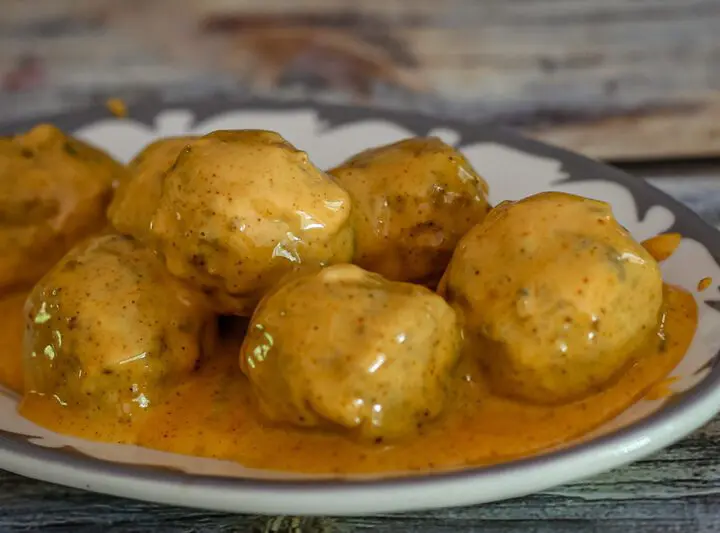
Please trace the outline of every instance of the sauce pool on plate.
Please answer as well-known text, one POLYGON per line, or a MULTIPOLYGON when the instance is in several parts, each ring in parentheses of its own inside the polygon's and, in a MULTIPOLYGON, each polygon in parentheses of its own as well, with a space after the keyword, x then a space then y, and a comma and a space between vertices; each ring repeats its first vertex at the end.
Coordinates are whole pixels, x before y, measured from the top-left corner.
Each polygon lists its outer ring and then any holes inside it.
MULTIPOLYGON (((415 138, 365 151, 326 173, 275 131, 231 130, 153 142, 125 168, 106 154, 43 124, 27 133, 0 139, 0 239, 7 253, 0 260, 0 383, 23 396, 18 412, 48 430, 96 441, 132 444, 175 453, 235 461, 251 468, 333 475, 444 470, 509 461, 564 446, 589 433, 642 398, 661 399, 672 393, 667 376, 683 357, 697 328, 697 307, 690 293, 664 284, 658 262, 669 257, 681 242, 680 234, 660 235, 641 245, 616 221, 609 203, 552 191, 491 207, 485 180, 456 149, 434 138, 415 138), (222 325, 218 315, 238 316, 229 329, 222 325), (34 285, 28 295, 16 291, 34 285)), ((120 102, 109 102, 117 115, 126 113, 120 102)))
MULTIPOLYGON (((189 379, 166 394, 167 401, 152 407, 126 425, 118 425, 116 420, 74 412, 51 398, 27 394, 20 407, 21 414, 39 425, 60 433, 106 442, 130 443, 170 452, 237 461, 246 467, 329 474, 449 469, 503 462, 528 456, 563 445, 592 430, 621 412, 661 382, 683 357, 693 337, 697 321, 697 309, 693 297, 683 290, 666 286, 664 329, 642 351, 637 361, 601 392, 581 400, 558 406, 542 406, 519 402, 494 395, 477 365, 467 358, 461 362, 453 377, 451 397, 442 416, 419 430, 418 435, 392 443, 363 443, 330 431, 309 430, 267 423, 258 411, 247 380, 238 367, 238 355, 241 339, 226 336, 204 366, 189 379)), ((22 295, 17 295, 3 301, 2 356, 2 383, 16 390, 22 321, 22 295)))
POLYGON ((23 387, 22 356, 22 349, 24 325, 24 317, 23 308, 27 294, 23 292, 19 292, 0 299, 0 315, 2 319, 0 323, 0 383, 18 393, 22 393, 23 387))

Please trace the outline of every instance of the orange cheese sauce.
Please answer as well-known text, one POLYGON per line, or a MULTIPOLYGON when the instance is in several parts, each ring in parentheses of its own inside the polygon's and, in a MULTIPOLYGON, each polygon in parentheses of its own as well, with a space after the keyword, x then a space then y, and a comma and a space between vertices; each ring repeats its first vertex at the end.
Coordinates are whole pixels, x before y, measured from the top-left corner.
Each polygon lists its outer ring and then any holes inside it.
POLYGON ((0 302, 0 384, 22 394, 23 386, 22 357, 22 350, 24 326, 24 317, 23 308, 27 294, 23 292, 19 292, 3 297, 0 302))
POLYGON ((676 251, 682 240, 682 235, 678 233, 664 233, 645 240, 642 244, 651 255, 659 262, 666 260, 676 251))
POLYGON ((676 376, 668 377, 658 382, 649 388, 644 397, 647 400, 660 400, 668 398, 673 395, 672 385, 680 379, 676 376))
MULTIPOLYGON (((398 442, 373 444, 357 442, 342 434, 268 424, 258 413, 247 381, 238 367, 240 338, 225 338, 216 353, 186 382, 163 393, 164 403, 153 405, 126 425, 73 411, 50 398, 27 394, 20 407, 21 414, 36 423, 57 432, 100 441, 130 443, 165 451, 237 461, 248 467, 328 474, 459 468, 465 466, 497 463, 528 456, 562 445, 594 429, 658 387, 663 390, 664 379, 683 357, 693 337, 697 322, 697 307, 692 295, 669 286, 666 292, 664 329, 642 350, 636 362, 599 393, 579 401, 557 406, 541 406, 505 399, 492 394, 478 366, 469 357, 462 361, 455 373, 451 398, 440 418, 419 429, 418 434, 398 442)), ((0 380, 12 388, 19 389, 22 324, 22 297, 18 295, 3 301, 0 310, 4 319, 0 331, 0 380)))

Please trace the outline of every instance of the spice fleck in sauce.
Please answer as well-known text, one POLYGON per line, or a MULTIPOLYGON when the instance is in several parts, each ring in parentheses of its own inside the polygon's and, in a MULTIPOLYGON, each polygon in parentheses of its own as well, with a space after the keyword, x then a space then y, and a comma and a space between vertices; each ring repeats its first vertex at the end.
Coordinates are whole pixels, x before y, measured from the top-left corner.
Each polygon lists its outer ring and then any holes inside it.
MULTIPOLYGON (((451 397, 442 416, 421 429, 419 435, 394 443, 361 443, 336 433, 268 424, 258 413, 246 379, 238 368, 239 338, 225 338, 197 372, 182 384, 155 396, 167 398, 163 403, 155 404, 123 426, 97 415, 88 418, 85 413, 77 413, 49 398, 27 394, 20 407, 20 412, 29 419, 54 431, 100 441, 133 443, 151 448, 192 455, 234 460, 248 467, 316 473, 374 473, 389 471, 457 468, 472 464, 491 464, 527 456, 563 444, 595 428, 653 390, 683 357, 694 334, 697 321, 697 308, 693 297, 683 290, 666 287, 664 331, 643 348, 636 363, 623 372, 614 382, 593 396, 564 405, 542 406, 508 400, 492 394, 478 367, 468 359, 461 362, 453 378, 451 397)), ((4 320, 1 333, 3 383, 15 388, 21 323, 21 296, 16 296, 2 302, 4 320)))

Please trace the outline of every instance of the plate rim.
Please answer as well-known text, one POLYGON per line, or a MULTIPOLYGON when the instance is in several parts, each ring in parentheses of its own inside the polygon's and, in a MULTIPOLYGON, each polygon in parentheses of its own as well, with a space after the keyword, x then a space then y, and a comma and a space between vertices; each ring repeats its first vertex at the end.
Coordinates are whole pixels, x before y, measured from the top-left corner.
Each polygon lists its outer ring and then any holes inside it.
MULTIPOLYGON (((645 418, 608 434, 558 450, 497 465, 471 467, 455 471, 359 479, 332 477, 317 479, 270 479, 200 475, 145 465, 117 463, 85 455, 69 455, 60 448, 46 448, 0 431, 0 466, 6 470, 38 479, 130 498, 233 512, 340 515, 436 508, 487 502, 529 494, 563 483, 597 474, 636 460, 676 442, 711 419, 720 409, 720 365, 715 365, 699 384, 645 418), (401 500, 380 497, 382 493, 401 493, 408 490, 419 491, 414 498, 407 495, 401 500), (479 492, 497 489, 492 495, 479 496, 479 492), (318 502, 318 494, 324 494, 326 503, 318 502), (559 475, 557 467, 566 463, 566 468, 559 475), (498 490, 501 483, 514 489, 498 490), (582 471, 568 467, 577 462, 582 471)), ((530 139, 506 129, 411 111, 402 111, 320 102, 312 100, 277 100, 265 98, 219 98, 211 101, 204 98, 173 101, 150 101, 130 106, 129 119, 142 120, 170 110, 202 111, 210 116, 226 112, 246 110, 313 110, 349 123, 361 119, 386 119, 400 125, 421 124, 428 129, 449 128, 459 132, 473 131, 473 141, 501 143, 528 153, 552 158, 563 164, 594 169, 601 180, 619 183, 631 192, 641 216, 652 205, 666 205, 675 215, 674 227, 692 227, 693 238, 701 242, 716 262, 720 265, 720 234, 689 208, 645 181, 604 163, 561 148, 530 139)), ((40 114, 0 123, 0 135, 24 130, 40 121, 75 125, 66 129, 73 129, 95 120, 113 118, 104 106, 98 105, 50 114, 40 114)))

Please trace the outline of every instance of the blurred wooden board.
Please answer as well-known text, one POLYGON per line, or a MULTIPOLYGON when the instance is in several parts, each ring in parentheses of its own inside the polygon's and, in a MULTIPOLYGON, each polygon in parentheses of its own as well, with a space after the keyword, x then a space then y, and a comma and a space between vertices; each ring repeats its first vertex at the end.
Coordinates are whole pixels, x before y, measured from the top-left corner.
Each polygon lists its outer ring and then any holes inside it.
POLYGON ((113 94, 132 99, 164 95, 262 92, 287 97, 308 97, 415 110, 516 127, 539 138, 601 158, 620 160, 720 155, 720 0, 400 0, 140 0, 17 0, 4 3, 0 24, 0 115, 7 116, 77 105, 113 94))

